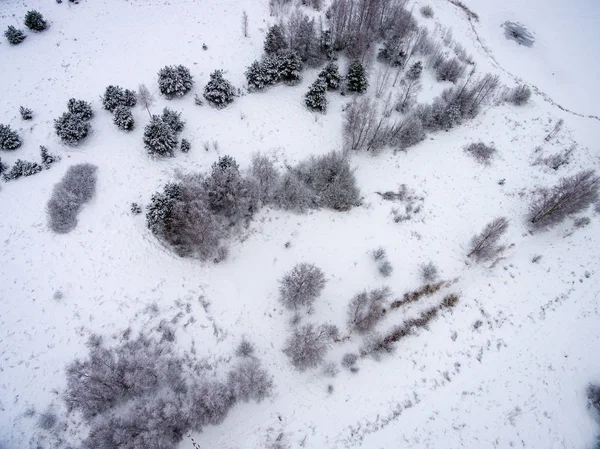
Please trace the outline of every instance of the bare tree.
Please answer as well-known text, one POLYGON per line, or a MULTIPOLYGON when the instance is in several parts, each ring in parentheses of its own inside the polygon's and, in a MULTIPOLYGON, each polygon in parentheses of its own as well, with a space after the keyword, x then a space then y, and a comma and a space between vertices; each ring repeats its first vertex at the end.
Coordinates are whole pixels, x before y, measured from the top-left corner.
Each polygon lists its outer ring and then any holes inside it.
POLYGON ((376 76, 375 85, 375 97, 380 98, 387 88, 389 83, 390 73, 390 69, 387 65, 383 68, 378 69, 376 76))
POLYGON ((228 385, 232 391, 236 400, 247 402, 252 399, 258 402, 269 396, 273 388, 273 383, 272 378, 268 373, 261 365, 257 359, 252 358, 241 361, 228 375, 228 385))
POLYGON ((368 292, 364 291, 354 296, 349 305, 348 314, 348 323, 350 327, 360 333, 371 331, 375 326, 385 315, 385 307, 387 303, 387 298, 391 295, 388 287, 374 290, 368 292))
POLYGON ((155 100, 154 96, 150 92, 148 88, 147 88, 145 84, 140 84, 138 88, 138 99, 141 105, 145 107, 150 117, 152 117, 152 115, 149 108, 154 104, 155 100))
POLYGON ((598 200, 598 189, 600 186, 600 179, 593 170, 584 170, 570 177, 562 178, 557 185, 550 189, 541 189, 531 204, 528 220, 534 228, 540 228, 559 223, 567 217, 581 211, 586 208, 591 204, 598 200))
POLYGON ((504 248, 504 246, 498 245, 498 241, 507 230, 509 222, 507 218, 503 217, 499 217, 487 224, 481 233, 474 236, 471 241, 470 246, 470 251, 466 257, 474 257, 476 261, 483 261, 491 259, 501 252, 504 248))
POLYGON ((289 357, 291 362, 298 370, 303 371, 307 369, 316 367, 321 364, 329 348, 331 341, 336 336, 337 328, 331 325, 324 325, 316 326, 312 324, 308 324, 294 329, 292 336, 287 341, 283 352, 289 357))
POLYGON ((242 14, 242 28, 244 36, 244 37, 248 37, 249 36, 248 31, 248 15, 246 11, 244 10, 242 14))
POLYGON ((408 111, 410 108, 416 101, 416 95, 421 87, 421 82, 417 79, 407 77, 401 81, 401 91, 399 95, 396 110, 403 113, 408 111))
POLYGON ((354 101, 350 104, 345 113, 344 128, 344 138, 347 150, 356 151, 367 147, 377 123, 377 104, 367 97, 365 97, 354 101))

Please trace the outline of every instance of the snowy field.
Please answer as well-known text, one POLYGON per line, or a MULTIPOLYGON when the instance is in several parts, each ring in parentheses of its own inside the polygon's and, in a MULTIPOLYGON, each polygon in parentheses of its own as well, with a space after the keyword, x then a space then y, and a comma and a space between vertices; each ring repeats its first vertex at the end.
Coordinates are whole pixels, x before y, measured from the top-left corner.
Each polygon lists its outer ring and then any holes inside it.
MULTIPOLYGON (((46 437, 29 411, 54 410, 69 427, 65 437, 75 448, 85 430, 62 406, 66 364, 87 354, 86 339, 93 332, 113 343, 129 327, 134 333, 179 316, 175 329, 180 352, 193 347, 213 364, 229 360, 244 335, 256 345, 256 353, 274 380, 273 395, 262 402, 237 404, 222 423, 190 436, 204 449, 269 448, 277 437, 289 448, 587 448, 593 445, 599 429, 586 406, 586 386, 600 380, 600 255, 600 216, 592 207, 574 217, 590 216, 591 224, 575 229, 572 217, 544 232, 530 233, 525 217, 534 188, 554 185, 560 177, 599 167, 600 120, 580 115, 599 115, 599 7, 595 1, 468 2, 481 19, 470 22, 462 9, 444 0, 430 1, 435 14, 428 22, 413 8, 420 25, 450 27, 482 72, 498 75, 502 84, 514 88, 517 79, 539 89, 522 108, 499 101, 488 105, 479 116, 447 132, 436 132, 405 152, 353 153, 350 158, 362 199, 360 206, 344 212, 321 209, 302 214, 266 207, 256 214, 249 227, 230 242, 228 259, 218 264, 178 257, 151 234, 142 215, 131 215, 130 203, 148 204, 150 196, 179 173, 206 172, 221 155, 232 155, 245 170, 256 151, 274 156, 280 168, 342 147, 343 111, 350 97, 330 93, 327 114, 311 113, 301 100, 319 70, 303 70, 303 81, 294 87, 279 85, 259 93, 245 93, 223 110, 193 104, 214 69, 221 69, 234 86, 244 88, 246 67, 261 56, 266 31, 274 21, 267 1, 83 0, 78 4, 31 0, 4 0, 0 7, 0 25, 22 27, 22 17, 30 9, 40 10, 51 26, 16 46, 0 43, 0 123, 10 125, 24 140, 20 149, 0 152, 1 161, 9 166, 18 159, 37 160, 41 144, 62 158, 49 170, 0 185, 0 248, 0 448, 29 448, 46 437), (278 280, 298 262, 312 262, 324 271, 327 283, 307 322, 333 322, 345 333, 348 301, 361 290, 389 286, 395 298, 420 287, 419 265, 432 261, 438 266, 446 285, 441 292, 385 317, 381 327, 385 330, 455 292, 459 304, 399 343, 396 352, 379 360, 361 358, 357 374, 342 368, 334 378, 319 370, 295 371, 282 351, 292 315, 278 300, 278 280), (135 89, 144 82, 156 97, 155 111, 167 106, 181 112, 187 123, 181 135, 192 143, 192 151, 163 160, 149 158, 141 141, 148 114, 139 104, 132 110, 137 126, 130 134, 118 130, 99 99, 109 83, 135 89), (98 165, 98 183, 94 199, 84 206, 73 231, 59 236, 48 229, 46 205, 54 187, 71 165, 86 162, 98 165), (92 134, 78 147, 64 146, 52 126, 72 96, 93 103, 92 134), (498 215, 510 218, 503 256, 494 263, 478 264, 466 257, 470 238, 498 215), (184 64, 196 80, 191 94, 169 101, 158 92, 157 71, 168 64, 184 64), (393 222, 393 206, 376 192, 395 190, 402 183, 424 198, 422 211, 408 222, 393 222), (530 49, 505 38, 501 25, 507 20, 522 23, 536 36, 530 49), (478 164, 462 148, 481 139, 499 150, 489 166, 478 164), (570 163, 555 171, 533 163, 537 157, 551 155, 577 144, 570 163), (383 245, 394 270, 388 278, 380 276, 370 252, 383 245), (33 121, 21 121, 20 105, 34 109, 33 121), (244 37, 241 28, 242 11, 249 13, 249 37, 244 37), (565 124, 554 139, 544 140, 560 118, 565 124), (203 142, 218 142, 218 148, 204 149, 203 142)), ((362 337, 356 335, 333 346, 325 358, 338 364, 344 354, 362 348, 362 337)), ((426 103, 442 90, 428 70, 418 100, 426 103)), ((193 449, 192 439, 187 434, 178 448, 193 449)), ((372 82, 380 62, 373 62, 369 71, 372 82)))

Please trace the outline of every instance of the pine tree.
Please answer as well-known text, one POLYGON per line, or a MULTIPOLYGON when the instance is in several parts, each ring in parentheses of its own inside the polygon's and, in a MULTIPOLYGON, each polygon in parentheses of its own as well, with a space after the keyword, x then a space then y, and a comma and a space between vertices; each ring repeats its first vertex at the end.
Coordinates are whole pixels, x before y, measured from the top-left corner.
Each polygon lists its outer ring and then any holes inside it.
POLYGON ((158 75, 159 79, 158 80, 160 92, 169 98, 176 97, 174 96, 180 97, 186 94, 192 87, 194 83, 191 73, 186 67, 182 65, 176 66, 166 66, 159 71, 158 75))
POLYGON ((355 92, 361 94, 365 92, 368 86, 365 70, 362 64, 359 60, 355 60, 350 64, 347 75, 346 80, 347 87, 350 92, 355 92))
POLYGON ((407 80, 411 81, 415 81, 419 79, 421 75, 423 68, 421 61, 417 61, 419 62, 414 63, 407 72, 406 75, 407 80))
POLYGON ((90 126, 87 120, 84 119, 81 115, 71 112, 65 112, 62 116, 55 120, 54 125, 56 133, 60 138, 62 142, 68 145, 76 145, 87 136, 90 130, 90 126))
POLYGON ((291 51, 282 54, 277 57, 277 63, 279 78, 282 81, 288 84, 293 85, 299 83, 301 80, 302 61, 298 53, 291 51))
POLYGON ((235 90, 231 83, 224 78, 222 70, 215 70, 210 76, 210 80, 204 88, 204 97, 209 103, 218 108, 223 108, 225 107, 234 101, 235 94, 235 90))
POLYGON ((45 146, 40 146, 40 152, 42 163, 45 169, 49 169, 51 165, 52 164, 60 160, 60 158, 61 157, 50 154, 45 146))
POLYGON ((341 82, 341 78, 338 65, 333 62, 329 62, 325 67, 319 74, 319 78, 324 80, 327 86, 327 90, 337 90, 340 86, 341 82))
POLYGON ((264 48, 265 52, 269 55, 274 55, 287 48, 287 44, 282 30, 279 25, 274 25, 269 28, 265 39, 264 48))
POLYGON ((3 175, 4 180, 8 181, 17 179, 21 177, 25 177, 34 175, 42 171, 42 166, 34 162, 25 161, 18 159, 13 165, 10 170, 3 175))
POLYGON ((19 111, 22 119, 25 120, 31 120, 33 117, 33 112, 31 109, 20 106, 19 111))
POLYGON ((20 44, 27 37, 22 30, 20 30, 11 25, 10 24, 4 34, 10 44, 15 45, 20 44))
POLYGON ((93 116, 93 111, 90 103, 83 100, 76 100, 74 97, 68 100, 67 108, 69 112, 80 117, 83 120, 90 120, 93 116))
POLYGON ((170 126, 172 130, 176 133, 181 132, 185 126, 185 122, 181 118, 181 113, 172 110, 167 108, 163 108, 162 118, 163 122, 170 126))
POLYGON ((44 19, 42 14, 35 10, 32 10, 27 12, 24 23, 30 30, 37 31, 41 31, 45 30, 48 26, 47 22, 44 19))
POLYGON ((105 110, 112 112, 119 106, 132 107, 136 105, 137 101, 136 97, 134 92, 128 89, 124 89, 118 86, 110 85, 106 89, 105 93, 102 99, 102 103, 105 110))
POLYGON ((0 149, 5 150, 14 150, 18 148, 22 143, 21 139, 17 133, 11 129, 9 125, 4 125, 0 124, 0 149))
POLYGON ((315 111, 325 112, 327 105, 327 97, 326 99, 327 85, 323 79, 319 78, 310 86, 309 90, 305 96, 305 103, 308 108, 315 111))
POLYGON ((143 140, 146 150, 150 155, 167 156, 172 157, 177 144, 177 138, 175 133, 168 124, 164 123, 162 119, 159 116, 153 115, 150 123, 145 127, 143 140))
POLYGON ((118 128, 126 131, 130 131, 134 128, 135 122, 130 108, 121 105, 116 107, 113 112, 113 122, 118 128))

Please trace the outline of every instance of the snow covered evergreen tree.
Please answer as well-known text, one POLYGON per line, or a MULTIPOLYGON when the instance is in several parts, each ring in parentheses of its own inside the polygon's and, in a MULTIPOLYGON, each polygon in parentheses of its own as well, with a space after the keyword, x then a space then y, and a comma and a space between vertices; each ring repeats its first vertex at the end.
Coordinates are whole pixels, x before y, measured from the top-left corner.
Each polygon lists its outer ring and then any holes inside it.
POLYGON ((339 71, 339 66, 334 62, 329 62, 325 67, 319 74, 319 78, 325 81, 328 90, 336 90, 340 87, 341 81, 341 77, 339 71))
POLYGON ((110 85, 106 88, 105 94, 102 99, 103 108, 111 112, 112 112, 119 106, 132 107, 136 105, 137 101, 136 96, 134 92, 128 89, 124 89, 118 86, 110 85))
POLYGON ((113 112, 113 123, 120 129, 128 131, 133 130, 135 123, 130 107, 120 105, 116 107, 113 112))
POLYGON ((406 79, 411 81, 415 81, 419 79, 421 75, 423 68, 421 61, 416 61, 410 68, 407 72, 406 75, 406 79))
POLYGON ((364 67, 359 60, 354 60, 350 64, 346 78, 347 89, 351 92, 355 92, 361 94, 365 92, 368 86, 368 84, 364 67))
POLYGON ((268 86, 276 83, 279 79, 279 75, 277 69, 277 63, 272 57, 266 57, 261 61, 254 61, 250 66, 245 73, 246 79, 250 90, 262 90, 268 86))
POLYGON ((163 122, 170 126, 172 130, 176 133, 178 133, 182 131, 185 125, 185 121, 181 120, 181 113, 172 110, 168 108, 163 108, 162 118, 163 122))
POLYGON ((301 80, 302 61, 297 52, 290 51, 278 55, 277 60, 277 67, 279 79, 287 84, 292 85, 298 84, 301 80))
POLYGON ((68 100, 67 108, 69 112, 80 117, 83 120, 90 120, 93 116, 93 111, 90 103, 83 100, 76 100, 74 97, 68 100))
POLYGON ((48 150, 45 146, 40 146, 40 152, 42 163, 45 169, 49 169, 51 165, 52 164, 60 160, 60 158, 61 157, 50 154, 48 150))
POLYGON ((0 124, 0 149, 5 150, 14 150, 18 148, 22 143, 21 139, 17 133, 11 129, 9 125, 4 125, 0 124))
POLYGON ((42 31, 46 29, 48 25, 44 19, 42 14, 35 10, 31 10, 26 13, 25 18, 24 24, 31 30, 36 31, 42 31))
POLYGON ((264 48, 265 52, 269 55, 273 55, 287 48, 287 45, 283 31, 280 25, 277 24, 270 27, 268 31, 265 39, 264 48))
POLYGON ((159 91, 168 98, 176 97, 180 97, 186 94, 192 87, 194 83, 192 76, 188 68, 181 65, 175 66, 166 66, 159 71, 158 76, 159 91))
POLYGON ((56 133, 60 138, 63 143, 74 146, 81 142, 88 134, 90 130, 90 125, 87 120, 83 119, 80 115, 71 112, 67 112, 54 121, 54 126, 56 133))
POLYGON ((164 122, 161 117, 154 115, 151 119, 150 123, 145 127, 143 139, 144 145, 149 155, 167 156, 172 157, 177 144, 177 139, 176 134, 170 126, 170 125, 164 122))
POLYGON ((220 70, 216 70, 210 74, 210 80, 204 88, 204 97, 210 104, 220 109, 225 107, 234 101, 235 94, 235 90, 231 83, 223 77, 223 72, 220 70))
POLYGON ((2 174, 5 173, 8 168, 8 166, 2 162, 1 157, 0 160, 0 175, 4 175, 2 174))
POLYGON ((27 37, 22 30, 18 29, 11 25, 10 24, 4 34, 10 44, 15 45, 20 44, 27 37))
POLYGON ((19 111, 22 119, 25 120, 31 120, 33 117, 33 112, 31 109, 20 106, 19 111))
POLYGON ((181 143, 180 148, 183 153, 187 153, 190 151, 191 147, 191 146, 190 142, 186 139, 185 138, 181 140, 181 143))
POLYGON ((305 96, 305 103, 308 108, 314 111, 325 112, 327 105, 327 97, 326 99, 327 86, 326 82, 322 78, 318 78, 310 87, 308 91, 305 96))
POLYGON ((4 180, 7 181, 14 180, 23 177, 31 176, 38 173, 42 171, 42 166, 34 162, 25 161, 18 159, 13 165, 10 170, 3 175, 4 180))

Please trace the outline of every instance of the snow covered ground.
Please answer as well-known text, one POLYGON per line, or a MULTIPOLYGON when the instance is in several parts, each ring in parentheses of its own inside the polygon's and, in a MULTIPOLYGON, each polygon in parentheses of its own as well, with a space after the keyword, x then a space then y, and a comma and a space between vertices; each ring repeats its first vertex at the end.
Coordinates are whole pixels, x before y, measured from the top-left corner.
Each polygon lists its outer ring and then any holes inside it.
MULTIPOLYGON (((314 115, 302 105, 302 97, 317 75, 315 70, 304 71, 304 81, 296 87, 278 86, 264 93, 244 95, 223 111, 194 105, 193 94, 170 102, 159 96, 155 73, 165 64, 183 64, 191 69, 199 94, 212 70, 222 68, 234 86, 243 87, 245 68, 261 54, 265 30, 272 21, 267 2, 223 0, 207 2, 85 0, 76 5, 35 0, 4 0, 0 14, 1 29, 18 21, 28 9, 39 9, 52 24, 48 31, 30 36, 19 46, 0 45, 1 85, 0 122, 18 130, 25 143, 17 151, 0 155, 5 163, 37 158, 40 144, 63 158, 49 171, 1 185, 0 382, 0 440, 8 448, 26 447, 39 428, 24 412, 59 404, 66 363, 86 354, 85 340, 92 331, 110 338, 130 327, 137 330, 175 316, 189 303, 195 323, 177 328, 177 341, 184 350, 194 344, 213 360, 229 356, 244 334, 257 345, 257 353, 274 378, 275 396, 259 404, 237 405, 221 426, 208 427, 194 438, 204 447, 229 449, 262 447, 282 431, 291 448, 469 447, 582 448, 592 445, 598 429, 586 408, 585 387, 600 378, 599 291, 599 216, 590 210, 591 225, 574 231, 572 219, 544 233, 530 235, 523 220, 533 187, 553 185, 559 177, 597 166, 600 121, 567 113, 535 93, 527 106, 495 105, 461 128, 434 135, 405 153, 352 156, 364 205, 344 213, 322 210, 303 215, 263 208, 241 239, 232 242, 228 260, 216 266, 178 257, 158 243, 146 227, 143 215, 133 216, 128 209, 133 200, 146 205, 151 195, 179 171, 206 171, 219 155, 230 154, 245 168, 256 151, 274 154, 282 165, 341 148, 342 109, 348 99, 332 93, 327 115, 314 115), (343 370, 332 379, 318 371, 295 372, 282 352, 290 315, 278 302, 278 279, 299 261, 321 266, 329 280, 313 311, 316 322, 331 321, 344 329, 348 300, 360 290, 388 285, 397 297, 419 286, 418 265, 433 260, 452 285, 437 295, 388 317, 382 326, 391 327, 452 291, 461 295, 459 305, 401 343, 396 354, 379 361, 364 358, 356 375, 343 370), (159 162, 146 157, 141 138, 147 114, 139 105, 133 111, 138 127, 129 135, 117 130, 98 98, 110 83, 134 89, 143 81, 157 94, 156 111, 167 105, 181 112, 187 124, 182 136, 192 141, 192 152, 159 162), (45 207, 53 186, 72 164, 88 161, 99 166, 97 195, 80 213, 76 230, 57 236, 47 228, 45 207), (505 256, 493 267, 466 262, 466 249, 471 236, 497 215, 511 219, 505 256), (76 149, 60 145, 52 123, 65 109, 70 96, 91 101, 97 114, 92 121, 93 134, 76 149), (391 206, 375 192, 394 189, 403 182, 424 198, 423 212, 410 222, 393 223, 391 206), (575 143, 579 145, 572 162, 555 173, 532 164, 537 145, 546 157, 575 143), (495 144, 498 154, 490 167, 479 165, 462 150, 465 145, 477 140, 495 144), (395 270, 388 279, 380 276, 369 252, 383 245, 395 270), (559 118, 566 122, 561 133, 549 143, 543 140, 559 118), (20 104, 34 109, 34 121, 24 123, 17 114, 20 104), (245 9, 249 16, 249 38, 242 36, 241 14, 245 9), (203 150, 203 142, 218 142, 218 149, 203 150)), ((452 27, 454 39, 464 45, 482 70, 498 74, 503 84, 514 86, 511 74, 538 88, 563 107, 582 114, 598 115, 598 6, 592 1, 468 2, 481 19, 472 25, 455 5, 436 0, 434 21, 452 27), (507 20, 524 23, 537 39, 530 49, 505 38, 500 25, 507 20)), ((358 350, 362 341, 356 337, 333 348, 326 359, 338 362, 344 353, 358 350)), ((437 87, 425 86, 422 100, 429 99, 437 87)), ((179 447, 192 449, 188 437, 179 447)))

